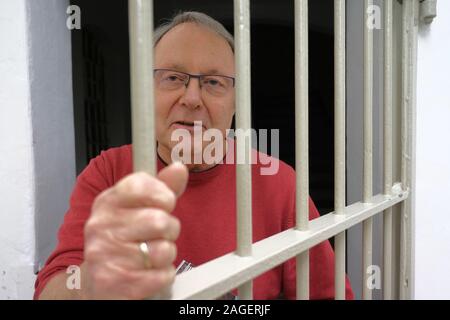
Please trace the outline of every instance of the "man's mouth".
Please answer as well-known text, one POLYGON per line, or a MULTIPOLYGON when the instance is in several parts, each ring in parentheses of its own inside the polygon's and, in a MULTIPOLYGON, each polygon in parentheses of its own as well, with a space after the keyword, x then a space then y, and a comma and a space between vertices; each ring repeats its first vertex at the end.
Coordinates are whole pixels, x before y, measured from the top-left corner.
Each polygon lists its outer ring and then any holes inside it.
POLYGON ((187 126, 194 126, 194 122, 184 121, 177 121, 179 122, 174 122, 177 124, 187 126))
POLYGON ((174 125, 176 127, 182 127, 194 129, 192 128, 196 127, 205 128, 201 121, 178 121, 171 124, 174 125))

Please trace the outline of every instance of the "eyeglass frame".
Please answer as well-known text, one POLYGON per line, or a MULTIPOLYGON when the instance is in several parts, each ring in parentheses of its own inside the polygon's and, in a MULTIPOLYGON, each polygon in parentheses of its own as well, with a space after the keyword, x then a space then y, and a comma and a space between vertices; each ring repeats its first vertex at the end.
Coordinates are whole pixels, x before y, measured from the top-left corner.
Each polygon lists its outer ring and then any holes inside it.
POLYGON ((235 86, 235 82, 236 82, 234 77, 224 75, 216 74, 191 74, 189 73, 176 70, 163 68, 161 69, 153 69, 153 72, 154 76, 157 71, 170 71, 182 74, 188 76, 187 82, 185 82, 185 87, 187 88, 190 82, 191 78, 198 79, 200 88, 202 88, 201 79, 205 77, 218 76, 233 80, 232 81, 232 88, 236 87, 235 86))

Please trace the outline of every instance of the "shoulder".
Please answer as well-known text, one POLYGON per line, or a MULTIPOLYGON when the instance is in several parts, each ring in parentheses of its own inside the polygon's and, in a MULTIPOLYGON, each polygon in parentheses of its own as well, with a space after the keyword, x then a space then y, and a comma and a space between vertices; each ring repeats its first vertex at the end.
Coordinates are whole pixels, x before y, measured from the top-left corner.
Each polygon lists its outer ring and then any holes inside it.
POLYGON ((84 179, 88 179, 92 178, 104 180, 107 185, 112 185, 126 175, 132 172, 132 145, 128 144, 117 147, 114 147, 101 151, 100 154, 90 160, 86 168, 80 173, 79 178, 84 179))

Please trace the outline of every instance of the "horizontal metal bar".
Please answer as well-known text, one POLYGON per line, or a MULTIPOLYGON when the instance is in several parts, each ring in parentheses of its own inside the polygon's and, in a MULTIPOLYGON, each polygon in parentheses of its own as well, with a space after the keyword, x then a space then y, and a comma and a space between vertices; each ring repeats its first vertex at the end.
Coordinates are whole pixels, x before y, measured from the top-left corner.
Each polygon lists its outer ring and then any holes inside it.
POLYGON ((359 202, 346 207, 343 214, 338 215, 331 213, 310 221, 308 231, 298 231, 293 228, 267 238, 253 244, 252 249, 253 256, 241 257, 234 253, 230 253, 206 263, 178 276, 173 286, 171 299, 213 299, 220 296, 246 282, 292 258, 326 240, 408 198, 408 191, 401 190, 400 183, 393 186, 392 195, 377 195, 371 198, 369 203, 363 203, 359 202))

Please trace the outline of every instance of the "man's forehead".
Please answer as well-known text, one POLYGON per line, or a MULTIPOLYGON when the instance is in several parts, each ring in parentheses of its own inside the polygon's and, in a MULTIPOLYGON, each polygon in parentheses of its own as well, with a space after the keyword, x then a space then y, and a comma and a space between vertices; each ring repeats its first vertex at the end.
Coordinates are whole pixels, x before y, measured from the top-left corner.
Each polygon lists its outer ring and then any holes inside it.
POLYGON ((226 40, 219 35, 203 26, 199 26, 191 23, 183 23, 173 28, 164 35, 156 46, 156 63, 158 68, 163 68, 172 69, 184 72, 206 74, 220 74, 233 72, 234 68, 234 55, 226 40))

